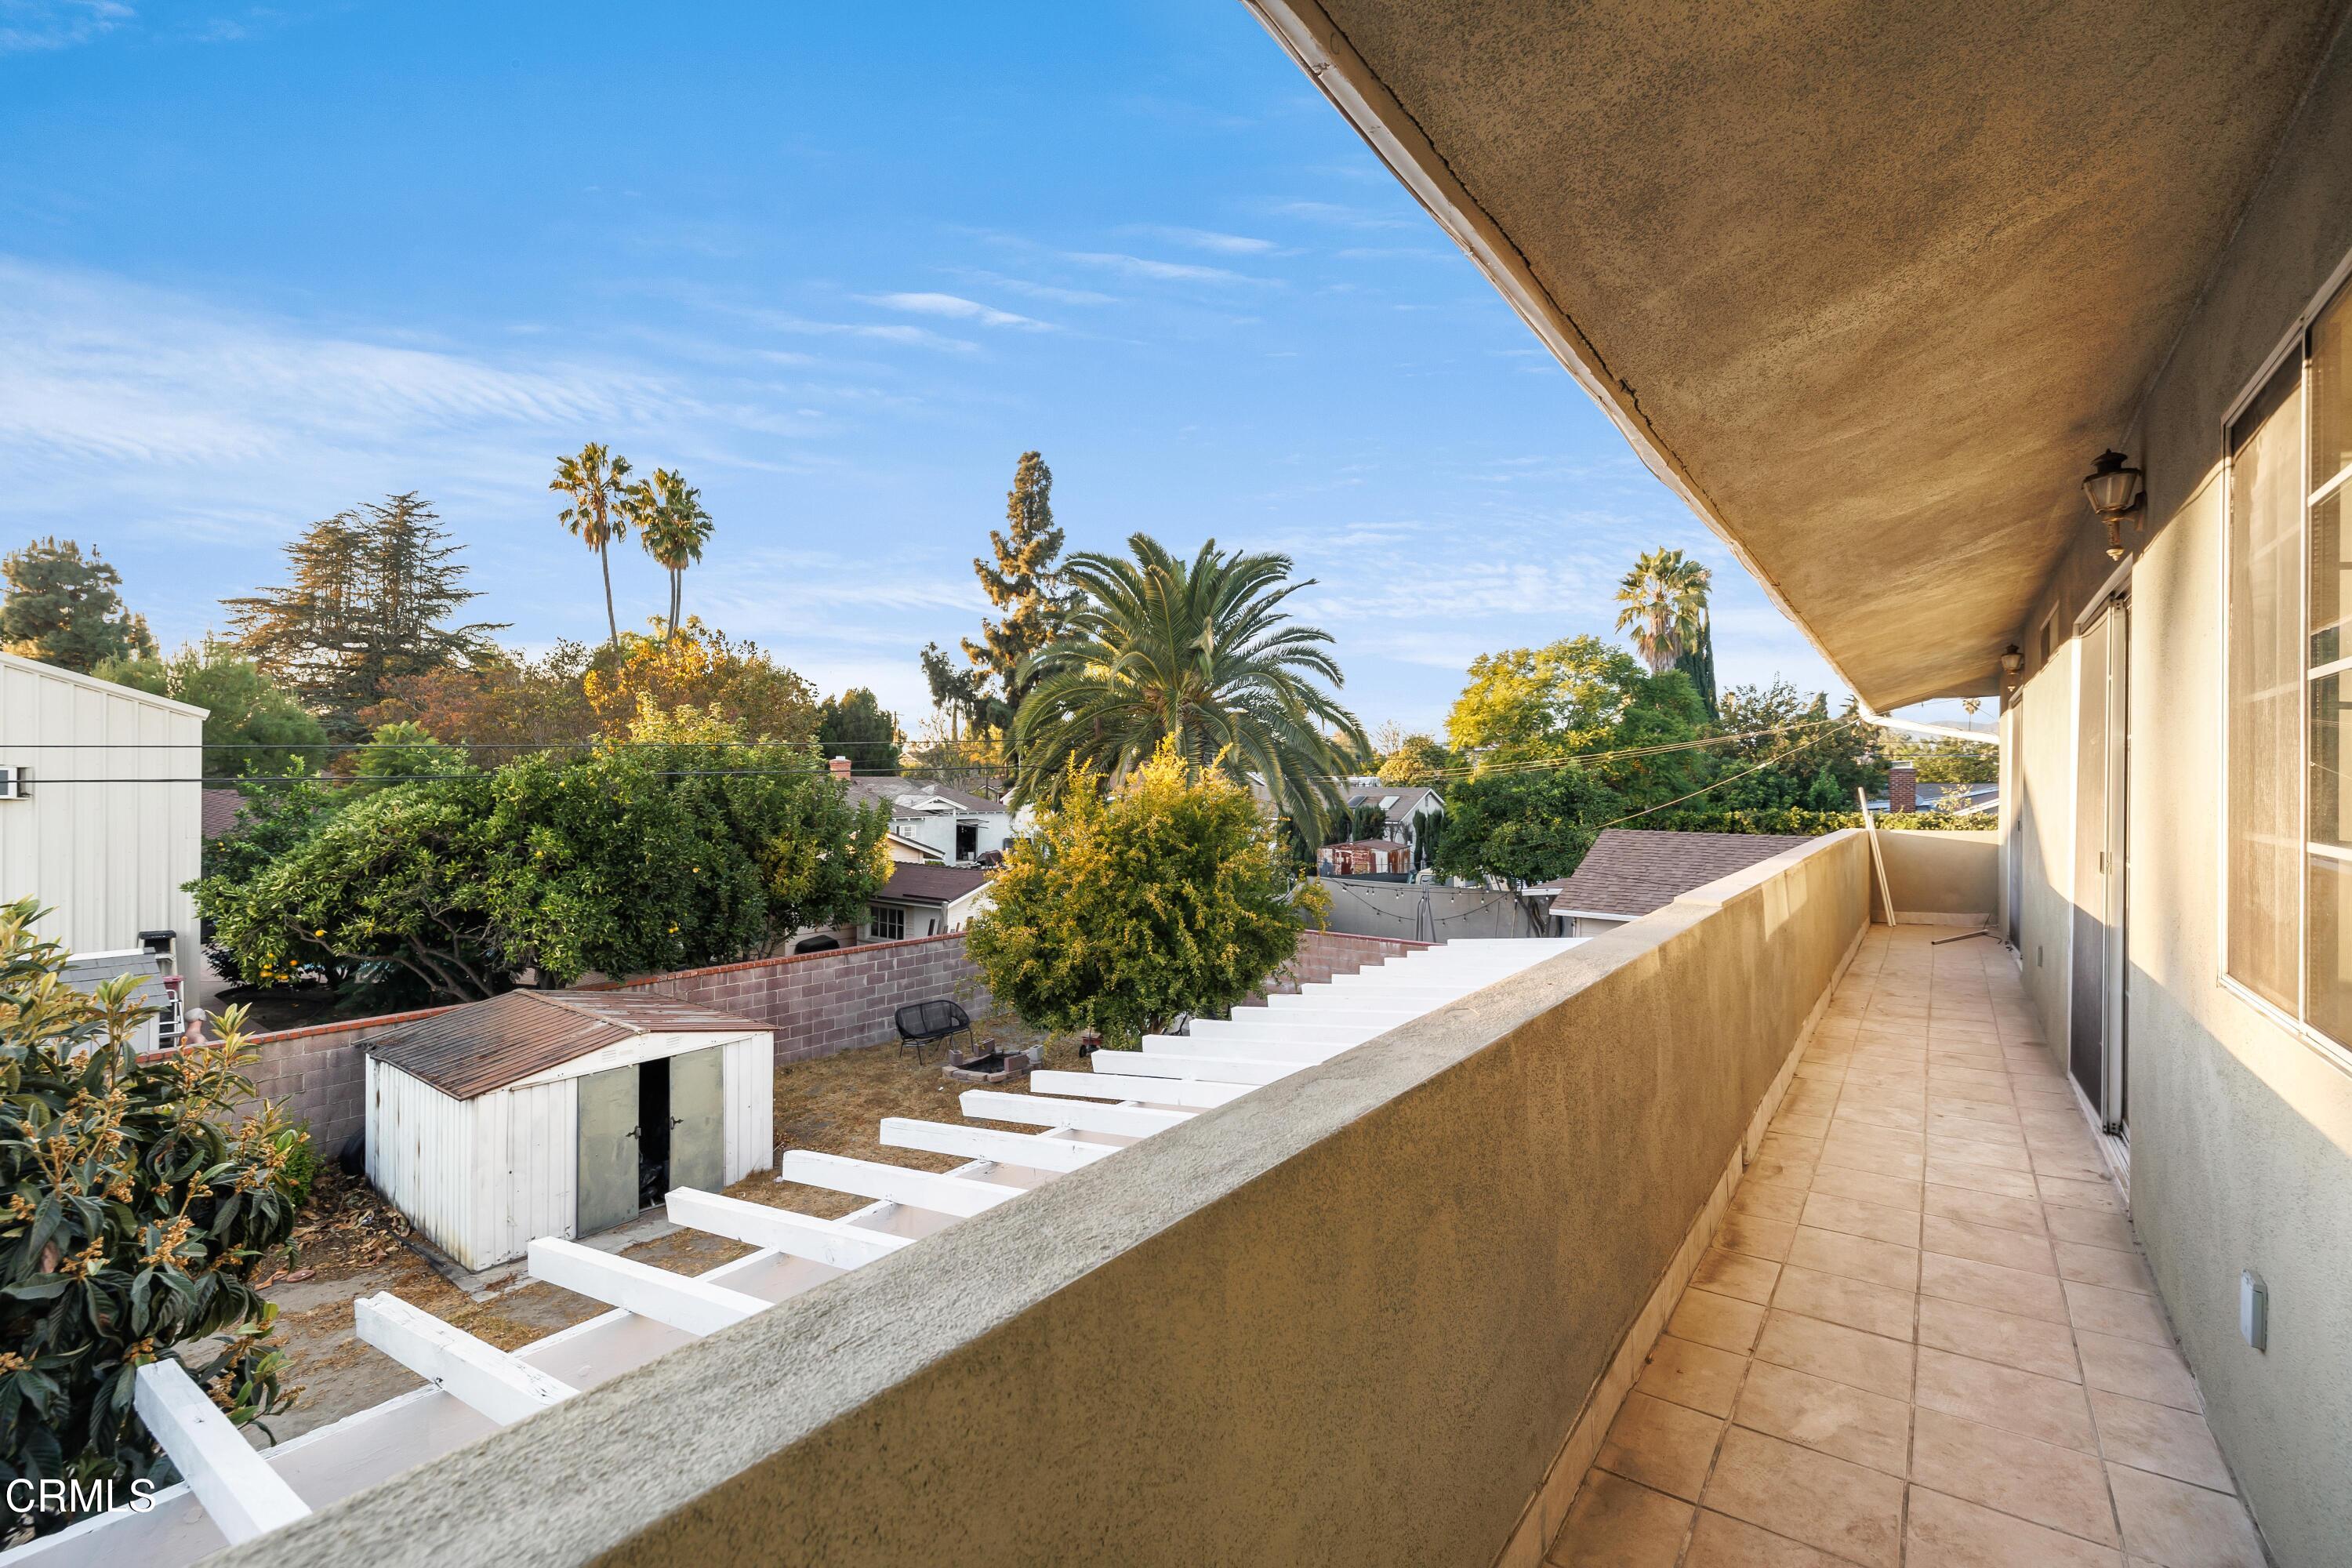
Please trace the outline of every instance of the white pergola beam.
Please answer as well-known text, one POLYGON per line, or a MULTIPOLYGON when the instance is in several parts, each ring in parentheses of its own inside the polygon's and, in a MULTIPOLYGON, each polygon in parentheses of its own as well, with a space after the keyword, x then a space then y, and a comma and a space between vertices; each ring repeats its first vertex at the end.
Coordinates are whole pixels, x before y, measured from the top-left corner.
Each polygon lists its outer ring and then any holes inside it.
POLYGON ((1257 1038, 1244 1040, 1225 1037, 1208 1037, 1149 1035, 1139 1043, 1143 1052, 1221 1061, 1245 1058, 1304 1067, 1316 1064, 1358 1042, 1315 1041, 1272 1037, 1274 1031, 1265 1031, 1257 1038))
POLYGON ((528 1269, 535 1278, 695 1335, 709 1334, 751 1316, 771 1305, 768 1300, 555 1237, 532 1239, 528 1249, 528 1269))
POLYGON ((667 1194, 667 1213, 671 1222, 834 1268, 851 1270, 911 1244, 911 1238, 693 1189, 678 1188, 667 1194))
POLYGON ((1310 1062, 1198 1054, 1097 1049, 1089 1058, 1095 1071, 1149 1078, 1197 1079, 1222 1084, 1265 1085, 1316 1064, 1310 1062))
POLYGON ((133 1408, 231 1547, 305 1516, 311 1510, 194 1382, 177 1360, 166 1357, 140 1366, 134 1374, 133 1408))
POLYGON ((1115 1146, 904 1118, 885 1118, 880 1124, 880 1142, 886 1146, 908 1148, 960 1157, 984 1159, 1009 1165, 1061 1173, 1075 1172, 1118 1150, 1115 1146))
POLYGON ((1168 1130, 1190 1120, 1192 1112, 1107 1105, 1083 1100, 1059 1100, 1039 1094, 973 1089, 961 1095, 961 1108, 967 1117, 986 1121, 1007 1121, 1140 1138, 1168 1130))
POLYGON ((1041 1093, 1082 1096, 1103 1100, 1130 1100, 1194 1109, 1208 1109, 1237 1100, 1254 1086, 1165 1078, 1131 1078, 1110 1072, 1092 1073, 1043 1069, 1031 1073, 1031 1089, 1041 1093))
POLYGON ((1018 1194, 1024 1189, 960 1176, 917 1171, 905 1167, 803 1150, 787 1151, 780 1160, 777 1179, 898 1204, 958 1217, 971 1217, 1018 1194))
POLYGON ((576 1389, 388 1292, 355 1300, 353 1309, 356 1337, 499 1425, 510 1424, 572 1396, 576 1389))

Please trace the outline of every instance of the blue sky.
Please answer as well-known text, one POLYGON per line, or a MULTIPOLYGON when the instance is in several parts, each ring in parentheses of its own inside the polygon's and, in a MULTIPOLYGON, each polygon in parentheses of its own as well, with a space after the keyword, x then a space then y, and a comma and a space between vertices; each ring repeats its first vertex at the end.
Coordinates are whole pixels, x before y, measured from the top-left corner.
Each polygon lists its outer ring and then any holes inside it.
MULTIPOLYGON (((1176 0, 1058 7, 343 4, 281 10, 89 0, 0 0, 0 545, 50 531, 100 546, 167 643, 222 624, 217 600, 278 577, 278 546, 310 520, 391 490, 422 490, 468 550, 478 611, 529 646, 603 634, 593 559, 559 529, 545 485, 555 456, 593 437, 698 483, 719 531, 685 591, 688 610, 767 646, 828 691, 870 684, 914 731, 927 710, 916 650, 970 632, 983 606, 971 573, 1022 449, 1045 453, 1073 548, 1116 548, 1129 531, 1288 552, 1318 584, 1297 602, 1337 636, 1349 703, 1370 725, 1438 726, 1475 653, 1610 628, 1613 583, 1643 547, 1677 544, 1714 565, 1722 678, 1839 689, 1803 639, 1622 441, 1239 4, 1176 0)), ((624 616, 656 614, 667 592, 634 541, 614 553, 624 616)))

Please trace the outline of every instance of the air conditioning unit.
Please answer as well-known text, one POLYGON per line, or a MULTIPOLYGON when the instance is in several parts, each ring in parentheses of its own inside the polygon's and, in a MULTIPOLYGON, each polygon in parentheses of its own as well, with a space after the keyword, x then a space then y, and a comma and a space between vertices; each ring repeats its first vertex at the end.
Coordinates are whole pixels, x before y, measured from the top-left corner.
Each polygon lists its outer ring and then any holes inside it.
POLYGON ((31 779, 29 767, 0 765, 0 801, 29 799, 31 779))

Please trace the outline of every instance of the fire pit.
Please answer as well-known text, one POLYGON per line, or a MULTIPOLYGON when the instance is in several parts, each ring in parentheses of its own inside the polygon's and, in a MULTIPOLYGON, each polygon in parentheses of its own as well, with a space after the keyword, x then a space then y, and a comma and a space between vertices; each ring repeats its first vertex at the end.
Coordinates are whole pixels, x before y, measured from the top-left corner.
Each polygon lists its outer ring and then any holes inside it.
POLYGON ((1042 1048, 1034 1047, 1011 1052, 996 1049, 967 1057, 951 1049, 941 1072, 950 1081, 978 1084, 1001 1084, 1017 1077, 1025 1079, 1042 1060, 1042 1048))

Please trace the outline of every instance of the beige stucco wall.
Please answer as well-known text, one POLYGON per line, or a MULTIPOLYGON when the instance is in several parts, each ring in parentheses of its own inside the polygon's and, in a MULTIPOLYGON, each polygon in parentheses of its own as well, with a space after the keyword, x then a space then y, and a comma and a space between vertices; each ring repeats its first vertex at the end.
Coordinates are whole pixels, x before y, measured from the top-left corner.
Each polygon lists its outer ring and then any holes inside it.
MULTIPOLYGON (((2131 447, 2145 454, 2154 529, 2131 578, 2127 1018, 2132 1209, 2176 1332, 2208 1398, 2210 1421, 2279 1561, 2286 1565, 2342 1563, 2352 1534, 2352 1069, 2223 985, 2221 877, 2224 503, 2220 476, 2224 414, 2352 244, 2352 47, 2340 40, 2265 186, 2145 408, 2131 447), (2256 1353, 2238 1334, 2239 1271, 2258 1269, 2271 1287, 2269 1350, 2256 1353)), ((2015 828, 2027 836, 2023 942, 2026 980, 2050 1029, 2063 1029, 2067 869, 2062 804, 2068 798, 2072 662, 2063 653, 2027 682, 2019 714, 2023 776, 2015 828)), ((2079 551, 2047 598, 2068 626, 2105 573, 2105 557, 2079 551)))
MULTIPOLYGON (((1991 832, 1878 830, 1877 838, 1897 915, 1991 919, 1998 907, 1999 840, 1991 832)), ((1885 915, 1874 883, 1873 919, 1884 921, 1885 915)))
POLYGON ((1490 1563, 1514 1531, 1609 1361, 1669 1267, 1864 925, 1866 862, 1858 832, 1802 846, 1350 1052, 1261 1089, 214 1561, 222 1563, 550 1562, 724 1563, 1490 1563))

